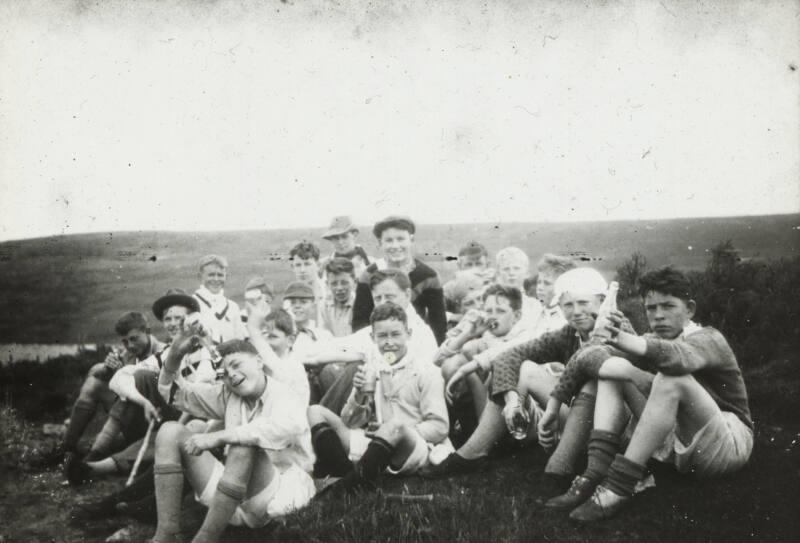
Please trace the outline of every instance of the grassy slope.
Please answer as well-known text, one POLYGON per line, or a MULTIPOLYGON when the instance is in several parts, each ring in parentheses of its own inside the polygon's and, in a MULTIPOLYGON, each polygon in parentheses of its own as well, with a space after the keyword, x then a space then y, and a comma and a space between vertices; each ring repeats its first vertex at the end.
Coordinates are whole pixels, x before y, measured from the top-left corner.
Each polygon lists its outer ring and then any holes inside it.
MULTIPOLYGON (((265 273, 280 290, 290 279, 286 256, 292 244, 301 239, 319 240, 320 229, 213 233, 135 232, 65 236, 0 243, 0 336, 4 342, 113 342, 112 325, 117 316, 128 309, 146 311, 157 296, 173 285, 193 290, 197 279, 194 263, 199 255, 214 251, 228 256, 232 264, 227 292, 237 300, 248 277, 265 273)), ((691 269, 704 268, 709 250, 721 240, 732 239, 745 257, 772 258, 800 253, 796 229, 800 215, 781 216, 594 223, 441 225, 421 227, 418 233, 418 252, 448 278, 455 266, 445 257, 454 255, 464 241, 475 238, 485 243, 492 253, 507 245, 517 245, 534 257, 548 251, 574 255, 610 275, 617 266, 635 250, 642 252, 653 266, 668 263, 691 269)), ((361 237, 370 254, 378 252, 367 228, 361 237)))

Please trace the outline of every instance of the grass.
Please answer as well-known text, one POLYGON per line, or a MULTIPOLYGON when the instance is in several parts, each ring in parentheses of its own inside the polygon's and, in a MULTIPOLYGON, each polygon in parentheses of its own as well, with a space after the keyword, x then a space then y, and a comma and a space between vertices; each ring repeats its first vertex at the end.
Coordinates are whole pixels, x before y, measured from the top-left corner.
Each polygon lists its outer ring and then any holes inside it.
MULTIPOLYGON (((620 517, 589 527, 572 524, 564 514, 550 512, 537 504, 537 486, 547 457, 536 447, 521 449, 511 444, 492 459, 486 471, 433 482, 416 477, 384 478, 380 493, 367 492, 348 499, 319 498, 300 511, 261 530, 227 529, 223 542, 372 542, 453 541, 457 542, 592 541, 624 542, 719 541, 795 541, 800 535, 800 517, 796 514, 800 496, 800 425, 796 409, 800 391, 800 374, 797 370, 795 352, 745 372, 757 428, 755 449, 749 465, 738 473, 716 480, 698 480, 655 465, 657 488, 646 491, 620 517), (385 494, 435 495, 432 502, 401 503, 385 494)), ((33 367, 56 373, 59 385, 46 394, 63 394, 65 408, 42 416, 29 407, 42 400, 35 393, 19 403, 26 407, 25 411, 10 405, 10 398, 20 398, 21 393, 6 394, 6 402, 0 412, 0 518, 4 518, 0 531, 3 541, 99 541, 123 526, 131 526, 135 541, 151 536, 154 527, 114 517, 99 522, 75 524, 69 516, 76 499, 93 499, 122 484, 122 479, 114 478, 76 489, 63 486, 60 472, 29 470, 21 460, 34 449, 47 449, 56 442, 23 416, 25 412, 35 414, 34 421, 62 420, 69 402, 76 392, 75 378, 95 360, 85 359, 17 367, 25 378, 14 381, 19 385, 30 377, 39 378, 33 367)), ((199 529, 204 509, 186 501, 185 530, 199 529)))

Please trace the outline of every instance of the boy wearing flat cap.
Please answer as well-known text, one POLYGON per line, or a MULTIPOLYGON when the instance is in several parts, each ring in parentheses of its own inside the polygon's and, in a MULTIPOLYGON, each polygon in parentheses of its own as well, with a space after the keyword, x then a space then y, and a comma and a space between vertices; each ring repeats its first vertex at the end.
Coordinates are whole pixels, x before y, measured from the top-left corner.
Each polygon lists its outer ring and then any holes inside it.
POLYGON ((432 329, 438 344, 442 343, 446 337, 447 325, 443 289, 437 272, 414 256, 414 237, 416 229, 415 224, 407 217, 391 216, 375 224, 373 232, 385 257, 375 260, 359 278, 353 312, 353 329, 357 330, 368 326, 371 313, 375 306, 369 286, 369 276, 378 270, 393 269, 407 273, 411 283, 411 293, 412 303, 419 314, 432 329))
POLYGON ((267 314, 270 312, 271 306, 274 299, 274 290, 271 284, 266 281, 263 276, 257 276, 249 280, 246 285, 244 291, 245 307, 246 311, 242 313, 241 319, 247 328, 249 314, 254 307, 259 307, 260 313, 267 314))
POLYGON ((360 276, 371 263, 370 259, 363 247, 355 242, 359 232, 358 228, 353 224, 351 217, 347 216, 338 216, 333 218, 329 227, 322 237, 332 243, 334 250, 332 254, 324 259, 321 263, 323 270, 327 263, 335 258, 346 258, 352 262, 355 270, 356 277, 360 276))
POLYGON ((217 343, 232 339, 242 338, 246 337, 246 331, 242 322, 240 309, 236 302, 225 297, 224 288, 227 278, 228 263, 226 258, 218 255, 209 254, 201 258, 198 263, 199 275, 202 284, 193 295, 199 303, 201 317, 205 329, 209 331, 211 339, 217 343))

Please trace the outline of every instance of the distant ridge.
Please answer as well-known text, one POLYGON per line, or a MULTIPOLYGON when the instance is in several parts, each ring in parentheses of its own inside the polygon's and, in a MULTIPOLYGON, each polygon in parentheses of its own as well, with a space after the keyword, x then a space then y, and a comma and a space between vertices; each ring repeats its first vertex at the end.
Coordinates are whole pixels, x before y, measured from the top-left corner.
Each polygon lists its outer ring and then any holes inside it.
MULTIPOLYGON (((149 314, 151 301, 172 286, 192 290, 197 286, 196 260, 200 255, 214 252, 226 255, 231 264, 226 294, 241 301, 243 286, 251 275, 267 274, 280 292, 291 278, 286 255, 293 244, 302 239, 314 241, 326 255, 331 249, 320 237, 323 228, 198 232, 145 231, 77 234, 2 242, 0 246, 0 334, 3 342, 40 343, 96 343, 114 341, 113 322, 125 310, 139 310, 149 314)), ((702 269, 707 263, 709 252, 718 242, 730 239, 745 259, 770 259, 800 255, 800 214, 631 221, 433 225, 418 225, 417 252, 448 280, 456 266, 448 260, 464 242, 475 239, 484 243, 492 254, 509 245, 521 247, 535 262, 545 251, 570 255, 583 264, 594 266, 610 278, 617 266, 635 251, 643 253, 652 267, 669 263, 688 269, 702 269)), ((379 254, 370 227, 362 228, 360 240, 370 254, 379 254)))

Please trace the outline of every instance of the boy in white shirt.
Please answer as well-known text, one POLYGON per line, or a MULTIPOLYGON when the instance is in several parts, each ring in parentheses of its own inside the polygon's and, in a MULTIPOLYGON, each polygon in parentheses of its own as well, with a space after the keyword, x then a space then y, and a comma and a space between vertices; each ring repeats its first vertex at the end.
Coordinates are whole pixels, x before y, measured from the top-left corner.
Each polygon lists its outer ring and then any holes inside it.
MULTIPOLYGON (((185 382, 177 374, 177 365, 169 361, 162 370, 159 379, 159 388, 166 397, 176 383, 175 405, 195 416, 224 421, 224 429, 212 433, 194 434, 177 422, 164 423, 156 439, 155 480, 158 523, 153 541, 164 543, 182 540, 180 516, 184 477, 193 486, 199 501, 209 508, 204 521, 193 542, 217 541, 228 524, 254 528, 264 526, 271 517, 283 515, 305 505, 315 494, 314 482, 308 474, 314 461, 303 400, 285 384, 267 376, 262 359, 253 345, 243 340, 233 340, 219 345, 218 350, 223 359, 223 380, 214 384, 185 382), (228 453, 224 463, 216 459, 209 451, 224 446, 228 453)), ((187 350, 193 338, 188 333, 176 338, 175 347, 180 355, 187 350)))
POLYGON ((319 459, 314 471, 316 475, 345 476, 336 486, 346 492, 373 483, 385 469, 395 474, 416 472, 430 462, 430 452, 437 446, 452 450, 447 435, 449 425, 443 394, 444 383, 438 370, 427 361, 416 359, 407 347, 411 334, 408 327, 406 311, 395 303, 384 303, 377 306, 371 317, 372 336, 381 358, 368 361, 355 375, 353 391, 340 417, 322 406, 311 406, 308 411, 309 422, 313 429, 312 442, 319 459))
POLYGON ((292 318, 282 309, 274 310, 267 314, 264 310, 264 306, 248 306, 248 330, 251 342, 257 350, 264 362, 268 375, 288 385, 303 399, 304 403, 308 405, 310 394, 309 382, 304 366, 292 350, 295 335, 292 318))
POLYGON ((225 297, 224 288, 227 278, 228 262, 224 257, 212 254, 203 257, 198 261, 199 275, 201 286, 194 292, 194 297, 198 300, 204 327, 208 332, 213 342, 217 343, 233 339, 246 338, 246 332, 242 322, 240 309, 237 303, 225 297))

